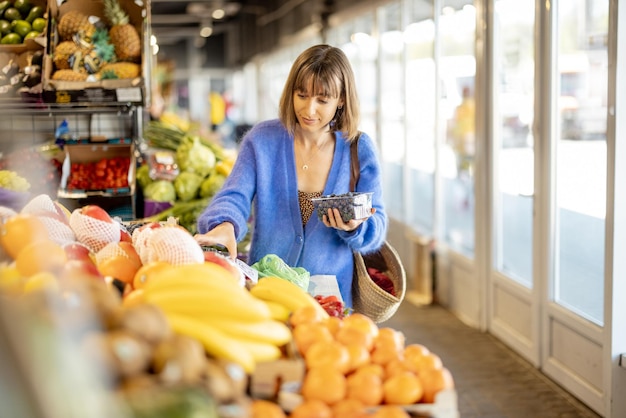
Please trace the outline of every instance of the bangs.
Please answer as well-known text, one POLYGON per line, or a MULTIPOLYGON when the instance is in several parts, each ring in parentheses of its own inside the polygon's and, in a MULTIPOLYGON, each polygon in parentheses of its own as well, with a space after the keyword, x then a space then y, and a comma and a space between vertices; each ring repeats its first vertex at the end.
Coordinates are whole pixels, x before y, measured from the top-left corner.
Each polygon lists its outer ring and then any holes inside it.
POLYGON ((294 87, 295 91, 299 91, 314 96, 319 96, 333 98, 339 98, 341 95, 341 90, 339 84, 340 78, 332 72, 330 68, 317 64, 313 64, 302 69, 294 83, 294 87))

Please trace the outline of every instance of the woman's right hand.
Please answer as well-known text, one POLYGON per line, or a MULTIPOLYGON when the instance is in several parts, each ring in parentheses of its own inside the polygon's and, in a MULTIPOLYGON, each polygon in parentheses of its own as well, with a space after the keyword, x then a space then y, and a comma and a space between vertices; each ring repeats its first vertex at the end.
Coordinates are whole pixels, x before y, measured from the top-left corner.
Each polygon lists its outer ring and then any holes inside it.
POLYGON ((229 253, 229 258, 236 259, 238 253, 237 248, 237 244, 233 225, 229 222, 225 222, 218 225, 211 230, 203 234, 198 234, 194 235, 195 240, 201 245, 206 246, 222 245, 226 247, 229 253))

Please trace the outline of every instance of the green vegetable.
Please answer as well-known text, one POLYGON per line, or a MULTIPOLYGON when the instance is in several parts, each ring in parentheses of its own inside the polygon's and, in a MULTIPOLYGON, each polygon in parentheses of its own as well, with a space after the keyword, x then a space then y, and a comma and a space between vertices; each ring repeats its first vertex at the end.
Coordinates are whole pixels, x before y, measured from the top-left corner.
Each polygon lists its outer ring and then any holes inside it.
POLYGON ((148 164, 142 164, 137 170, 136 175, 136 179, 140 187, 144 190, 145 190, 148 185, 153 182, 153 180, 150 176, 149 173, 150 169, 148 164))
POLYGON ((193 199, 197 197, 199 192, 200 186, 204 178, 197 174, 192 172, 187 171, 179 174, 174 181, 174 186, 179 200, 184 201, 188 201, 193 199))
POLYGON ((259 274, 259 278, 271 276, 280 277, 297 285, 304 290, 308 291, 310 277, 310 273, 305 269, 301 267, 290 267, 278 256, 274 254, 267 254, 260 260, 252 265, 251 267, 257 270, 259 274))
POLYGON ((173 183, 169 181, 165 180, 157 180, 147 185, 147 186, 144 190, 144 197, 150 200, 161 202, 170 202, 176 200, 176 190, 173 183))
POLYGON ((0 187, 6 189, 14 191, 28 191, 30 188, 30 183, 24 178, 19 175, 15 172, 10 170, 0 170, 0 187))
POLYGON ((214 172, 204 179, 201 184, 199 193, 201 197, 211 197, 215 195, 222 187, 226 179, 226 177, 218 173, 214 172))
POLYGON ((185 136, 176 151, 177 161, 181 171, 192 172, 197 174, 204 178, 209 174, 215 165, 216 161, 216 157, 213 151, 208 147, 202 144, 200 138, 197 136, 185 136))

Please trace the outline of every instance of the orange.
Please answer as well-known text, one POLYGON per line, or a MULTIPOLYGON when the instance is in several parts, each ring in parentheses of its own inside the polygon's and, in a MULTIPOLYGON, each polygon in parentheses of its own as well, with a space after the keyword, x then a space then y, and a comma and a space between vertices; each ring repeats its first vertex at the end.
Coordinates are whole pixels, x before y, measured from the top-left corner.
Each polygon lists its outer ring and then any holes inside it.
POLYGON ((360 371, 352 374, 347 377, 347 398, 351 399, 355 399, 367 406, 375 406, 380 404, 383 399, 383 381, 379 375, 371 371, 360 371))
POLYGON ((332 407, 333 416, 337 418, 357 418, 366 417, 366 408, 363 403, 356 399, 347 398, 339 401, 335 404, 332 407))
POLYGON ((141 265, 137 265, 135 262, 124 255, 117 255, 106 259, 96 265, 98 270, 103 276, 108 276, 113 277, 127 283, 133 283, 134 278, 141 265))
POLYGON ((331 367, 344 374, 349 370, 350 362, 350 355, 346 346, 336 341, 318 341, 320 342, 313 343, 306 352, 305 357, 305 361, 307 368, 311 369, 326 366, 331 367))
POLYGON ((348 372, 355 370, 365 365, 370 363, 370 355, 369 351, 365 347, 360 344, 356 343, 348 344, 346 346, 350 358, 348 372))
POLYGON ((399 357, 391 360, 385 366, 385 377, 389 377, 399 373, 412 370, 407 369, 405 365, 405 361, 399 357))
POLYGON ((409 359, 404 359, 405 367, 409 370, 418 374, 423 372, 424 370, 433 369, 439 369, 443 367, 443 362, 439 356, 431 352, 430 352, 422 356, 409 359))
POLYGON ((374 338, 371 333, 365 331, 361 328, 354 326, 347 325, 342 327, 336 332, 335 339, 340 342, 346 345, 353 344, 358 344, 364 347, 369 352, 373 348, 374 338))
POLYGON ((35 215, 29 214, 16 214, 5 221, 0 227, 0 243, 7 253, 14 259, 15 259, 21 250, 29 244, 36 241, 49 239, 49 235, 44 223, 35 215))
POLYGON ((138 269, 134 276, 132 283, 134 289, 138 289, 142 288, 148 282, 149 282, 153 275, 157 275, 164 270, 171 267, 171 264, 165 261, 154 261, 143 265, 138 269))
POLYGON ((323 322, 327 327, 331 333, 332 336, 335 337, 337 333, 343 326, 343 321, 340 317, 329 316, 329 317, 323 320, 323 322))
POLYGON ((323 402, 318 400, 306 400, 299 405, 293 410, 289 416, 291 418, 333 418, 332 410, 330 406, 323 402))
POLYGON ((402 407, 395 405, 384 405, 379 408, 372 414, 370 418, 410 418, 410 416, 402 407))
POLYGON ((442 390, 454 388, 454 381, 452 375, 448 369, 444 367, 440 368, 427 369, 419 373, 418 377, 422 384, 424 393, 423 396, 422 401, 426 403, 433 403, 438 392, 442 390))
POLYGON ((15 265, 20 274, 26 278, 40 272, 48 272, 55 273, 61 270, 67 261, 67 256, 62 246, 50 240, 44 239, 45 240, 34 241, 27 245, 20 251, 15 260, 15 265))
POLYGON ((317 342, 328 342, 333 341, 333 337, 327 327, 322 323, 304 323, 294 328, 292 332, 293 336, 293 339, 300 354, 304 356, 311 345, 317 342))
POLYGON ((405 338, 404 334, 400 331, 389 327, 380 328, 377 336, 374 341, 375 346, 382 344, 391 344, 395 346, 397 350, 404 350, 405 344, 405 338))
POLYGON ((318 322, 322 322, 324 318, 322 314, 321 310, 317 309, 314 306, 309 305, 298 308, 294 311, 291 316, 289 320, 290 324, 294 327, 304 323, 318 322))
POLYGON ((397 359, 401 358, 402 352, 393 342, 385 341, 379 341, 376 345, 372 352, 370 358, 372 363, 379 364, 385 366, 390 362, 397 359))
POLYGON ((346 397, 347 389, 346 377, 339 371, 331 367, 320 367, 308 370, 303 381, 301 391, 302 395, 306 401, 311 400, 316 400, 321 401, 328 405, 333 405, 346 397))
POLYGON ((383 384, 384 403, 388 404, 403 405, 413 404, 419 402, 424 393, 423 385, 419 378, 414 374, 410 372, 405 372, 401 373, 398 373, 386 379, 383 384))
POLYGON ((267 400, 257 399, 253 399, 250 405, 250 418, 286 418, 286 414, 279 405, 273 402, 267 400))
POLYGON ((372 339, 375 339, 378 335, 379 329, 375 322, 370 318, 363 314, 357 313, 353 313, 343 319, 343 328, 355 327, 365 333, 371 335, 372 339))
POLYGON ((372 363, 369 363, 364 365, 357 368, 355 372, 359 372, 363 371, 375 373, 377 375, 382 379, 385 377, 385 373, 384 369, 381 365, 372 363))
POLYGON ((427 347, 421 344, 416 343, 412 343, 405 346, 404 351, 404 358, 407 359, 421 357, 429 353, 431 351, 427 347))
POLYGON ((127 308, 129 307, 138 305, 144 303, 144 289, 134 289, 123 295, 122 303, 123 307, 127 308))

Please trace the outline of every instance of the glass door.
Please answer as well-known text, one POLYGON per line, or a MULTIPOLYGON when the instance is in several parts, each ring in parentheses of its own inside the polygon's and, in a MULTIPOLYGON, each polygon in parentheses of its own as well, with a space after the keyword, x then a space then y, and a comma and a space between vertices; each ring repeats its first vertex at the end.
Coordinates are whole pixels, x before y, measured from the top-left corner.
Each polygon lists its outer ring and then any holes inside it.
POLYGON ((493 216, 492 264, 490 276, 490 311, 488 327, 492 332, 535 364, 539 363, 539 326, 536 306, 538 302, 533 297, 534 279, 533 275, 534 163, 535 156, 533 130, 535 82, 535 0, 495 0, 494 5, 492 40, 493 38, 493 100, 492 104, 493 160, 493 216))

